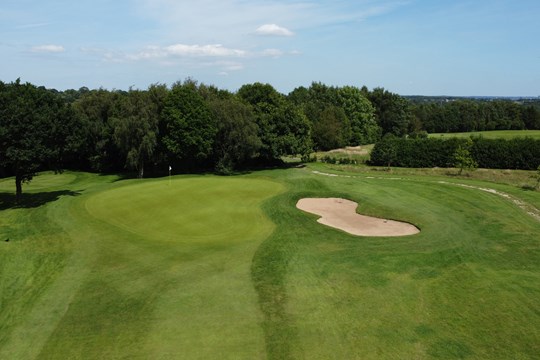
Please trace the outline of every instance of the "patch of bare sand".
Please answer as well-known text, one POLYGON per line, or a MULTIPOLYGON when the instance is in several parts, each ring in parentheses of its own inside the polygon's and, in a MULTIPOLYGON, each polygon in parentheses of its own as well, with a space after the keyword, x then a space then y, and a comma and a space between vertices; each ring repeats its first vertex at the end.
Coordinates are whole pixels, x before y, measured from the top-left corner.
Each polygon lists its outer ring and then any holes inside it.
POLYGON ((356 213, 357 203, 346 199, 336 198, 305 198, 299 200, 296 205, 298 209, 321 216, 317 221, 322 224, 339 229, 351 234, 361 236, 375 236, 383 237, 413 235, 419 233, 419 229, 412 224, 391 220, 382 219, 363 215, 356 213))
POLYGON ((329 151, 331 153, 341 153, 349 155, 365 155, 369 154, 370 151, 369 147, 363 146, 359 146, 351 147, 353 146, 349 146, 347 147, 338 149, 334 149, 329 151))

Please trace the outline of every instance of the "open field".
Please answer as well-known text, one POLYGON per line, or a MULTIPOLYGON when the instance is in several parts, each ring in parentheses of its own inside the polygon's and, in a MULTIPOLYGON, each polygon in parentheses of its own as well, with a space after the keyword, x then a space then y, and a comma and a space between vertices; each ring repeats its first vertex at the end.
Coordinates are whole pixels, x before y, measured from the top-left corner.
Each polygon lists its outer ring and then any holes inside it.
POLYGON ((0 181, 0 359, 369 359, 536 359, 540 349, 540 219, 535 215, 540 207, 540 193, 490 179, 464 178, 407 169, 407 174, 316 164, 304 168, 264 171, 235 177, 199 176, 176 176, 170 179, 127 180, 85 173, 43 174, 24 187, 24 202, 14 207, 12 178, 0 181), (359 203, 358 213, 412 223, 422 230, 419 234, 401 237, 359 237, 316 223, 318 217, 295 208, 299 199, 311 197, 345 198, 359 203))
POLYGON ((518 137, 529 137, 537 139, 540 139, 540 130, 496 130, 494 131, 468 132, 464 133, 435 133, 429 134, 429 137, 451 137, 468 138, 471 136, 481 136, 487 139, 510 139, 518 137))

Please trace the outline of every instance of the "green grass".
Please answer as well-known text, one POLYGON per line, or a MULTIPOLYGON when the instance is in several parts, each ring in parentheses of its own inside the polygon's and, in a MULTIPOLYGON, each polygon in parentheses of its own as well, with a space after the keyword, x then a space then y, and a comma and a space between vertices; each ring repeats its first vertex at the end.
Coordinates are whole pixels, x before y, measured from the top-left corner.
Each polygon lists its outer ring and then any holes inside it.
POLYGON ((540 222, 504 197, 475 189, 440 183, 441 179, 473 186, 495 188, 531 204, 540 205, 540 193, 504 184, 421 173, 398 176, 391 173, 365 174, 317 163, 302 169, 274 170, 233 177, 186 176, 138 181, 81 173, 39 175, 27 188, 26 203, 14 208, 7 180, 0 182, 0 239, 10 238, 0 242, 0 358, 5 359, 258 359, 535 359, 540 352, 540 222), (360 213, 412 222, 421 229, 421 234, 399 238, 356 237, 316 223, 316 217, 295 209, 296 200, 305 197, 342 196, 358 202, 360 213), (328 177, 311 170, 333 172, 342 176, 328 177))
POLYGON ((518 137, 529 137, 537 139, 540 139, 540 130, 497 130, 493 131, 468 132, 464 133, 435 133, 429 134, 429 137, 441 138, 442 137, 452 137, 467 138, 471 136, 479 136, 483 137, 487 139, 510 139, 518 137))

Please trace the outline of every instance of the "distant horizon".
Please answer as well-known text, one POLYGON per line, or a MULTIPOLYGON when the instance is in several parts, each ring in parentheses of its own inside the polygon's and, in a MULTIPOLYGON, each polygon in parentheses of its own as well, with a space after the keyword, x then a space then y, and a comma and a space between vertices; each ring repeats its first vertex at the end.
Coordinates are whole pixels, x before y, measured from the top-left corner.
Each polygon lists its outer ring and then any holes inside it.
MULTIPOLYGON (((487 98, 522 99, 529 100, 540 99, 540 95, 459 95, 439 94, 435 95, 427 94, 402 94, 384 86, 367 87, 370 91, 376 88, 383 88, 388 91, 392 92, 404 97, 424 97, 469 98, 478 98, 476 99, 487 98)), ((45 88, 62 92, 70 90, 77 90, 87 87, 90 91, 102 89, 109 91, 129 91, 129 87, 125 88, 109 88, 101 86, 97 87, 90 87, 83 85, 78 87, 66 88, 62 88, 50 87, 43 84, 36 83, 20 78, 20 81, 24 83, 29 82, 36 86, 45 86, 45 88)), ((150 85, 157 84, 165 85, 168 87, 179 81, 183 81, 187 79, 191 79, 195 81, 199 84, 203 84, 209 86, 214 86, 221 90, 226 90, 235 93, 240 89, 229 89, 213 84, 200 81, 192 77, 187 77, 187 78, 174 81, 168 83, 154 82, 145 87, 132 87, 136 90, 146 90, 150 85)), ((307 85, 300 85, 287 92, 283 92, 276 88, 273 83, 268 83, 276 89, 280 94, 287 95, 295 89, 302 87, 308 88, 313 82, 307 85)), ((323 84, 329 86, 341 87, 344 86, 353 86, 361 89, 364 85, 353 85, 349 84, 341 85, 334 85, 320 82, 323 84)), ((0 79, 2 82, 6 83, 15 82, 17 79, 9 80, 0 79)), ((259 81, 254 81, 253 83, 266 83, 259 81)), ((251 83, 246 83, 244 85, 253 84, 251 83)), ((319 83, 318 81, 314 81, 315 83, 319 83)))

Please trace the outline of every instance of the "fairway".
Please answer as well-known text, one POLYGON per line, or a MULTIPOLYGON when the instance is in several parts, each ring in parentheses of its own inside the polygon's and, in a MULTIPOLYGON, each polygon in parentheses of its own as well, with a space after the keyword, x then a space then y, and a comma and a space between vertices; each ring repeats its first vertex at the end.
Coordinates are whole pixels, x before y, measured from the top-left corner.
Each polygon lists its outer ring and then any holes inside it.
POLYGON ((261 171, 239 176, 175 176, 170 179, 120 180, 116 177, 73 172, 56 175, 50 173, 40 174, 25 189, 28 206, 12 207, 13 179, 1 180, 0 239, 10 238, 0 242, 0 359, 466 359, 535 359, 540 352, 540 221, 526 210, 540 203, 540 193, 508 185, 438 176, 347 173, 317 164, 311 167, 261 171), (306 198, 339 198, 358 203, 357 213, 382 219, 396 219, 416 226, 422 232, 404 237, 358 237, 316 222, 317 216, 295 208, 299 200, 306 198))
POLYGON ((461 138, 478 137, 482 137, 488 139, 506 139, 521 138, 528 137, 536 139, 540 139, 540 130, 496 130, 492 131, 480 131, 476 132, 454 133, 435 133, 429 134, 429 137, 436 138, 445 138, 454 137, 461 138))

